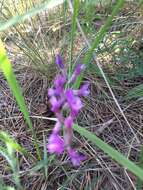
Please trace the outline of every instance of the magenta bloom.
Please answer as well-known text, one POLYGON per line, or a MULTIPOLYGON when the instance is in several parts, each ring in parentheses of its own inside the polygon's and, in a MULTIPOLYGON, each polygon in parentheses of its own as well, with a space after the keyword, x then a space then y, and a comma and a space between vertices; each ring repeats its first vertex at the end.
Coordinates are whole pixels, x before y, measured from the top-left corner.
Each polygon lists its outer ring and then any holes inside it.
POLYGON ((57 99, 55 96, 53 96, 50 98, 50 102, 52 106, 51 110, 54 112, 58 112, 61 104, 57 99))
POLYGON ((56 56, 56 64, 57 64, 59 68, 64 69, 64 66, 62 58, 59 54, 56 56))
POLYGON ((83 106, 81 99, 82 96, 87 96, 89 93, 89 85, 88 83, 84 84, 83 85, 80 89, 75 90, 71 88, 68 88, 68 86, 73 85, 77 78, 81 73, 85 66, 80 64, 76 66, 76 67, 70 79, 68 81, 67 78, 68 75, 66 70, 64 67, 62 59, 60 55, 56 55, 56 63, 61 70, 60 69, 60 74, 57 75, 54 81, 53 88, 49 88, 48 93, 49 98, 50 96, 51 109, 55 114, 57 118, 57 121, 53 130, 52 134, 50 135, 47 147, 49 153, 55 153, 59 155, 59 154, 63 153, 64 149, 66 149, 73 165, 76 166, 80 165, 80 162, 85 159, 85 156, 83 156, 79 155, 76 151, 71 148, 72 139, 73 135, 73 126, 74 120, 83 106), (63 127, 64 131, 64 139, 61 138, 59 134, 62 127, 63 127))
POLYGON ((85 69, 85 65, 81 64, 78 64, 75 69, 74 74, 78 76, 79 75, 81 74, 81 71, 85 69))
POLYGON ((77 95, 80 96, 88 96, 90 92, 89 89, 89 83, 85 83, 87 84, 82 85, 80 89, 78 90, 77 91, 77 95))
POLYGON ((51 88, 49 88, 48 91, 48 96, 50 97, 55 95, 55 90, 51 88))
POLYGON ((61 122, 59 121, 57 121, 53 130, 54 135, 55 134, 59 134, 58 133, 60 130, 61 126, 61 122))
POLYGON ((72 116, 68 116, 65 120, 65 122, 64 123, 67 128, 71 128, 73 124, 73 120, 72 116))
POLYGON ((56 76, 56 78, 54 82, 54 84, 56 88, 61 87, 63 87, 66 81, 66 77, 61 75, 57 75, 59 76, 56 76))
POLYGON ((81 162, 82 161, 86 159, 86 157, 82 155, 79 155, 74 149, 70 149, 68 152, 70 158, 73 165, 75 166, 79 166, 81 162))
POLYGON ((77 78, 85 68, 85 65, 82 64, 78 64, 75 69, 75 70, 72 75, 68 83, 72 83, 76 81, 77 78))
POLYGON ((67 89, 65 93, 68 104, 71 110, 71 114, 74 116, 76 116, 81 108, 83 107, 82 103, 79 97, 78 96, 74 96, 73 90, 71 89, 67 89))
POLYGON ((59 155, 60 154, 64 151, 64 141, 63 140, 58 134, 52 133, 50 137, 49 136, 49 141, 47 147, 47 148, 50 154, 51 153, 55 153, 59 155))

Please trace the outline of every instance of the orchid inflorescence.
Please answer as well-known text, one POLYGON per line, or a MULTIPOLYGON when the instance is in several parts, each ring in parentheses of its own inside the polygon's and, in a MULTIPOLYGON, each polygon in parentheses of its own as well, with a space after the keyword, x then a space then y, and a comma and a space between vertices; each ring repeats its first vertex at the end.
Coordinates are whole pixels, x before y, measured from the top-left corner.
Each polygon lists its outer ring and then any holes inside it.
POLYGON ((57 75, 54 81, 54 83, 53 88, 48 89, 48 96, 50 97, 51 109, 55 114, 57 118, 57 121, 50 136, 48 140, 47 148, 49 153, 54 153, 58 155, 62 154, 64 151, 66 149, 69 156, 73 165, 76 166, 80 165, 81 161, 85 160, 85 156, 79 154, 76 150, 71 147, 72 138, 73 134, 73 123, 79 112, 83 106, 82 102, 80 98, 82 96, 87 96, 89 93, 89 83, 86 82, 85 84, 80 87, 80 89, 72 89, 72 87, 75 82, 77 78, 85 68, 84 64, 79 64, 76 66, 74 71, 70 79, 68 79, 68 75, 63 63, 62 59, 60 55, 56 55, 56 63, 60 69, 60 74, 57 75), (64 137, 63 139, 60 135, 60 131, 63 125, 64 129, 64 137))

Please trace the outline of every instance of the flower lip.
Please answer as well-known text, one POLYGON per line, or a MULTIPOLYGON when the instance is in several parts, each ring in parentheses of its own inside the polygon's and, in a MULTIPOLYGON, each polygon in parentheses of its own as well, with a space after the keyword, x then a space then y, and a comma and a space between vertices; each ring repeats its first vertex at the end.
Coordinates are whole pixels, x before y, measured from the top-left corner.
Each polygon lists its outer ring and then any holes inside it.
POLYGON ((64 88, 64 85, 66 81, 66 77, 62 75, 57 75, 55 80, 54 83, 55 87, 58 88, 64 88))
POLYGON ((79 64, 77 65, 76 66, 76 67, 71 77, 68 82, 68 83, 72 83, 76 81, 77 77, 81 74, 82 70, 86 69, 85 68, 85 65, 83 64, 79 64))
POLYGON ((90 92, 89 87, 89 83, 88 82, 83 85, 81 87, 78 91, 78 95, 81 96, 88 96, 90 92))
POLYGON ((53 88, 49 88, 48 91, 48 96, 51 97, 51 96, 55 95, 55 90, 53 88))
POLYGON ((85 69, 85 65, 83 64, 78 64, 75 69, 75 74, 78 75, 82 72, 81 71, 85 69))
POLYGON ((52 133, 50 137, 49 136, 49 141, 47 145, 47 150, 48 148, 49 153, 55 153, 59 155, 60 154, 64 151, 64 141, 63 140, 58 134, 52 133))
POLYGON ((82 103, 79 97, 78 96, 74 96, 74 91, 72 89, 68 89, 68 91, 67 89, 65 93, 67 101, 72 113, 72 116, 76 116, 81 108, 83 107, 82 103))
POLYGON ((53 96, 50 98, 50 102, 52 106, 51 110, 54 112, 55 112, 59 111, 60 105, 61 107, 60 103, 55 96, 53 96))
POLYGON ((76 151, 74 149, 70 149, 68 152, 70 158, 73 165, 75 166, 79 166, 81 162, 82 160, 83 162, 86 158, 86 156, 82 155, 81 155, 76 151))

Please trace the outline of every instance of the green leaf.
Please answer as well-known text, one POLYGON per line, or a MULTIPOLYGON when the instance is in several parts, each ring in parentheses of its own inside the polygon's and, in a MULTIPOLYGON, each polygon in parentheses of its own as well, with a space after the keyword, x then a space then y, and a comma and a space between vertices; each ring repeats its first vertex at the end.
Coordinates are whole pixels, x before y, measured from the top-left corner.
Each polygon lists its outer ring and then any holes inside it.
POLYGON ((124 167, 126 168, 134 174, 143 181, 143 170, 135 164, 120 153, 109 145, 103 141, 94 134, 84 128, 81 127, 75 124, 74 126, 74 130, 78 132, 78 133, 86 138, 90 141, 92 142, 98 147, 106 153, 113 159, 123 166, 124 167))
POLYGON ((10 145, 14 150, 24 154, 25 155, 33 159, 33 158, 30 153, 29 153, 22 147, 16 142, 15 143, 15 139, 14 141, 6 132, 0 131, 0 140, 4 142, 6 144, 10 144, 10 145))
MULTIPOLYGON (((83 60, 84 64, 88 64, 87 65, 89 64, 93 54, 94 51, 95 53, 95 50, 103 39, 112 23, 112 21, 115 15, 117 15, 117 14, 124 4, 124 0, 118 0, 117 3, 113 9, 112 13, 111 14, 108 18, 105 23, 101 28, 98 33, 94 41, 91 45, 91 49, 90 47, 89 49, 83 60)), ((83 77, 82 73, 78 78, 75 85, 73 86, 78 89, 81 83, 83 77)))
POLYGON ((79 0, 75 0, 73 1, 74 3, 73 11, 72 20, 71 34, 71 38, 70 51, 70 60, 69 71, 69 75, 71 75, 72 69, 73 69, 71 63, 72 65, 72 61, 73 49, 74 40, 76 33, 76 28, 77 30, 76 24, 76 20, 78 16, 79 4, 79 0))
POLYGON ((44 152, 43 159, 45 163, 47 163, 44 167, 44 171, 46 179, 48 176, 48 162, 47 149, 47 145, 45 136, 43 134, 43 139, 44 143, 43 141, 44 147, 44 152))
POLYGON ((135 87, 130 90, 129 91, 125 98, 126 100, 130 100, 130 99, 143 97, 143 84, 141 84, 135 87))
POLYGON ((0 68, 2 71, 12 91, 20 108, 29 127, 31 131, 33 136, 36 149, 37 153, 37 154, 40 160, 40 152, 36 137, 35 133, 33 129, 31 120, 30 119, 28 111, 26 106, 25 101, 22 95, 22 91, 17 81, 13 71, 12 66, 6 54, 6 52, 3 44, 1 40, 0 41, 0 68))

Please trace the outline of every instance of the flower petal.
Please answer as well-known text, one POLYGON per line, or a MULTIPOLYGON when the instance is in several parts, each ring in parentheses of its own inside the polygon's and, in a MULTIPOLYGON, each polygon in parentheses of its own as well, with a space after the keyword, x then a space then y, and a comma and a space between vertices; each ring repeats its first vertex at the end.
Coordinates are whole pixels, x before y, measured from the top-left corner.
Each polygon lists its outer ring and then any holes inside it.
POLYGON ((87 84, 82 85, 78 92, 78 95, 81 96, 88 96, 90 92, 89 87, 89 83, 85 83, 87 84))
POLYGON ((73 120, 72 116, 68 116, 65 120, 65 122, 64 123, 67 128, 71 128, 73 124, 73 120))
POLYGON ((58 53, 56 56, 56 63, 59 68, 64 69, 64 66, 62 58, 58 53))
POLYGON ((81 64, 78 64, 75 69, 71 77, 68 82, 68 83, 72 83, 76 81, 77 77, 81 74, 81 71, 85 69, 85 65, 81 64))
POLYGON ((51 97, 51 96, 55 95, 55 90, 53 88, 49 88, 48 91, 48 96, 51 97))
POLYGON ((55 96, 53 96, 50 98, 50 102, 52 106, 51 110, 54 112, 58 112, 60 107, 60 100, 59 102, 55 96))
POLYGON ((79 155, 79 153, 73 149, 70 149, 68 152, 70 158, 73 165, 75 166, 79 166, 81 162, 82 161, 86 159, 87 158, 83 155, 79 155))
POLYGON ((48 152, 51 153, 61 154, 64 150, 64 142, 62 138, 57 134, 52 133, 50 137, 49 136, 49 141, 47 145, 48 152))
POLYGON ((68 104, 71 109, 71 113, 74 118, 78 113, 79 111, 83 106, 82 103, 79 97, 75 96, 74 95, 74 91, 71 89, 67 89, 65 93, 68 104))
POLYGON ((53 133, 56 134, 59 132, 62 125, 60 121, 58 120, 55 125, 54 130, 53 128, 53 133))
POLYGON ((81 71, 85 69, 85 65, 83 64, 78 64, 75 69, 75 73, 76 75, 80 75, 81 71))
POLYGON ((62 75, 57 75, 55 79, 54 84, 56 88, 61 87, 63 87, 66 81, 66 77, 62 75))

